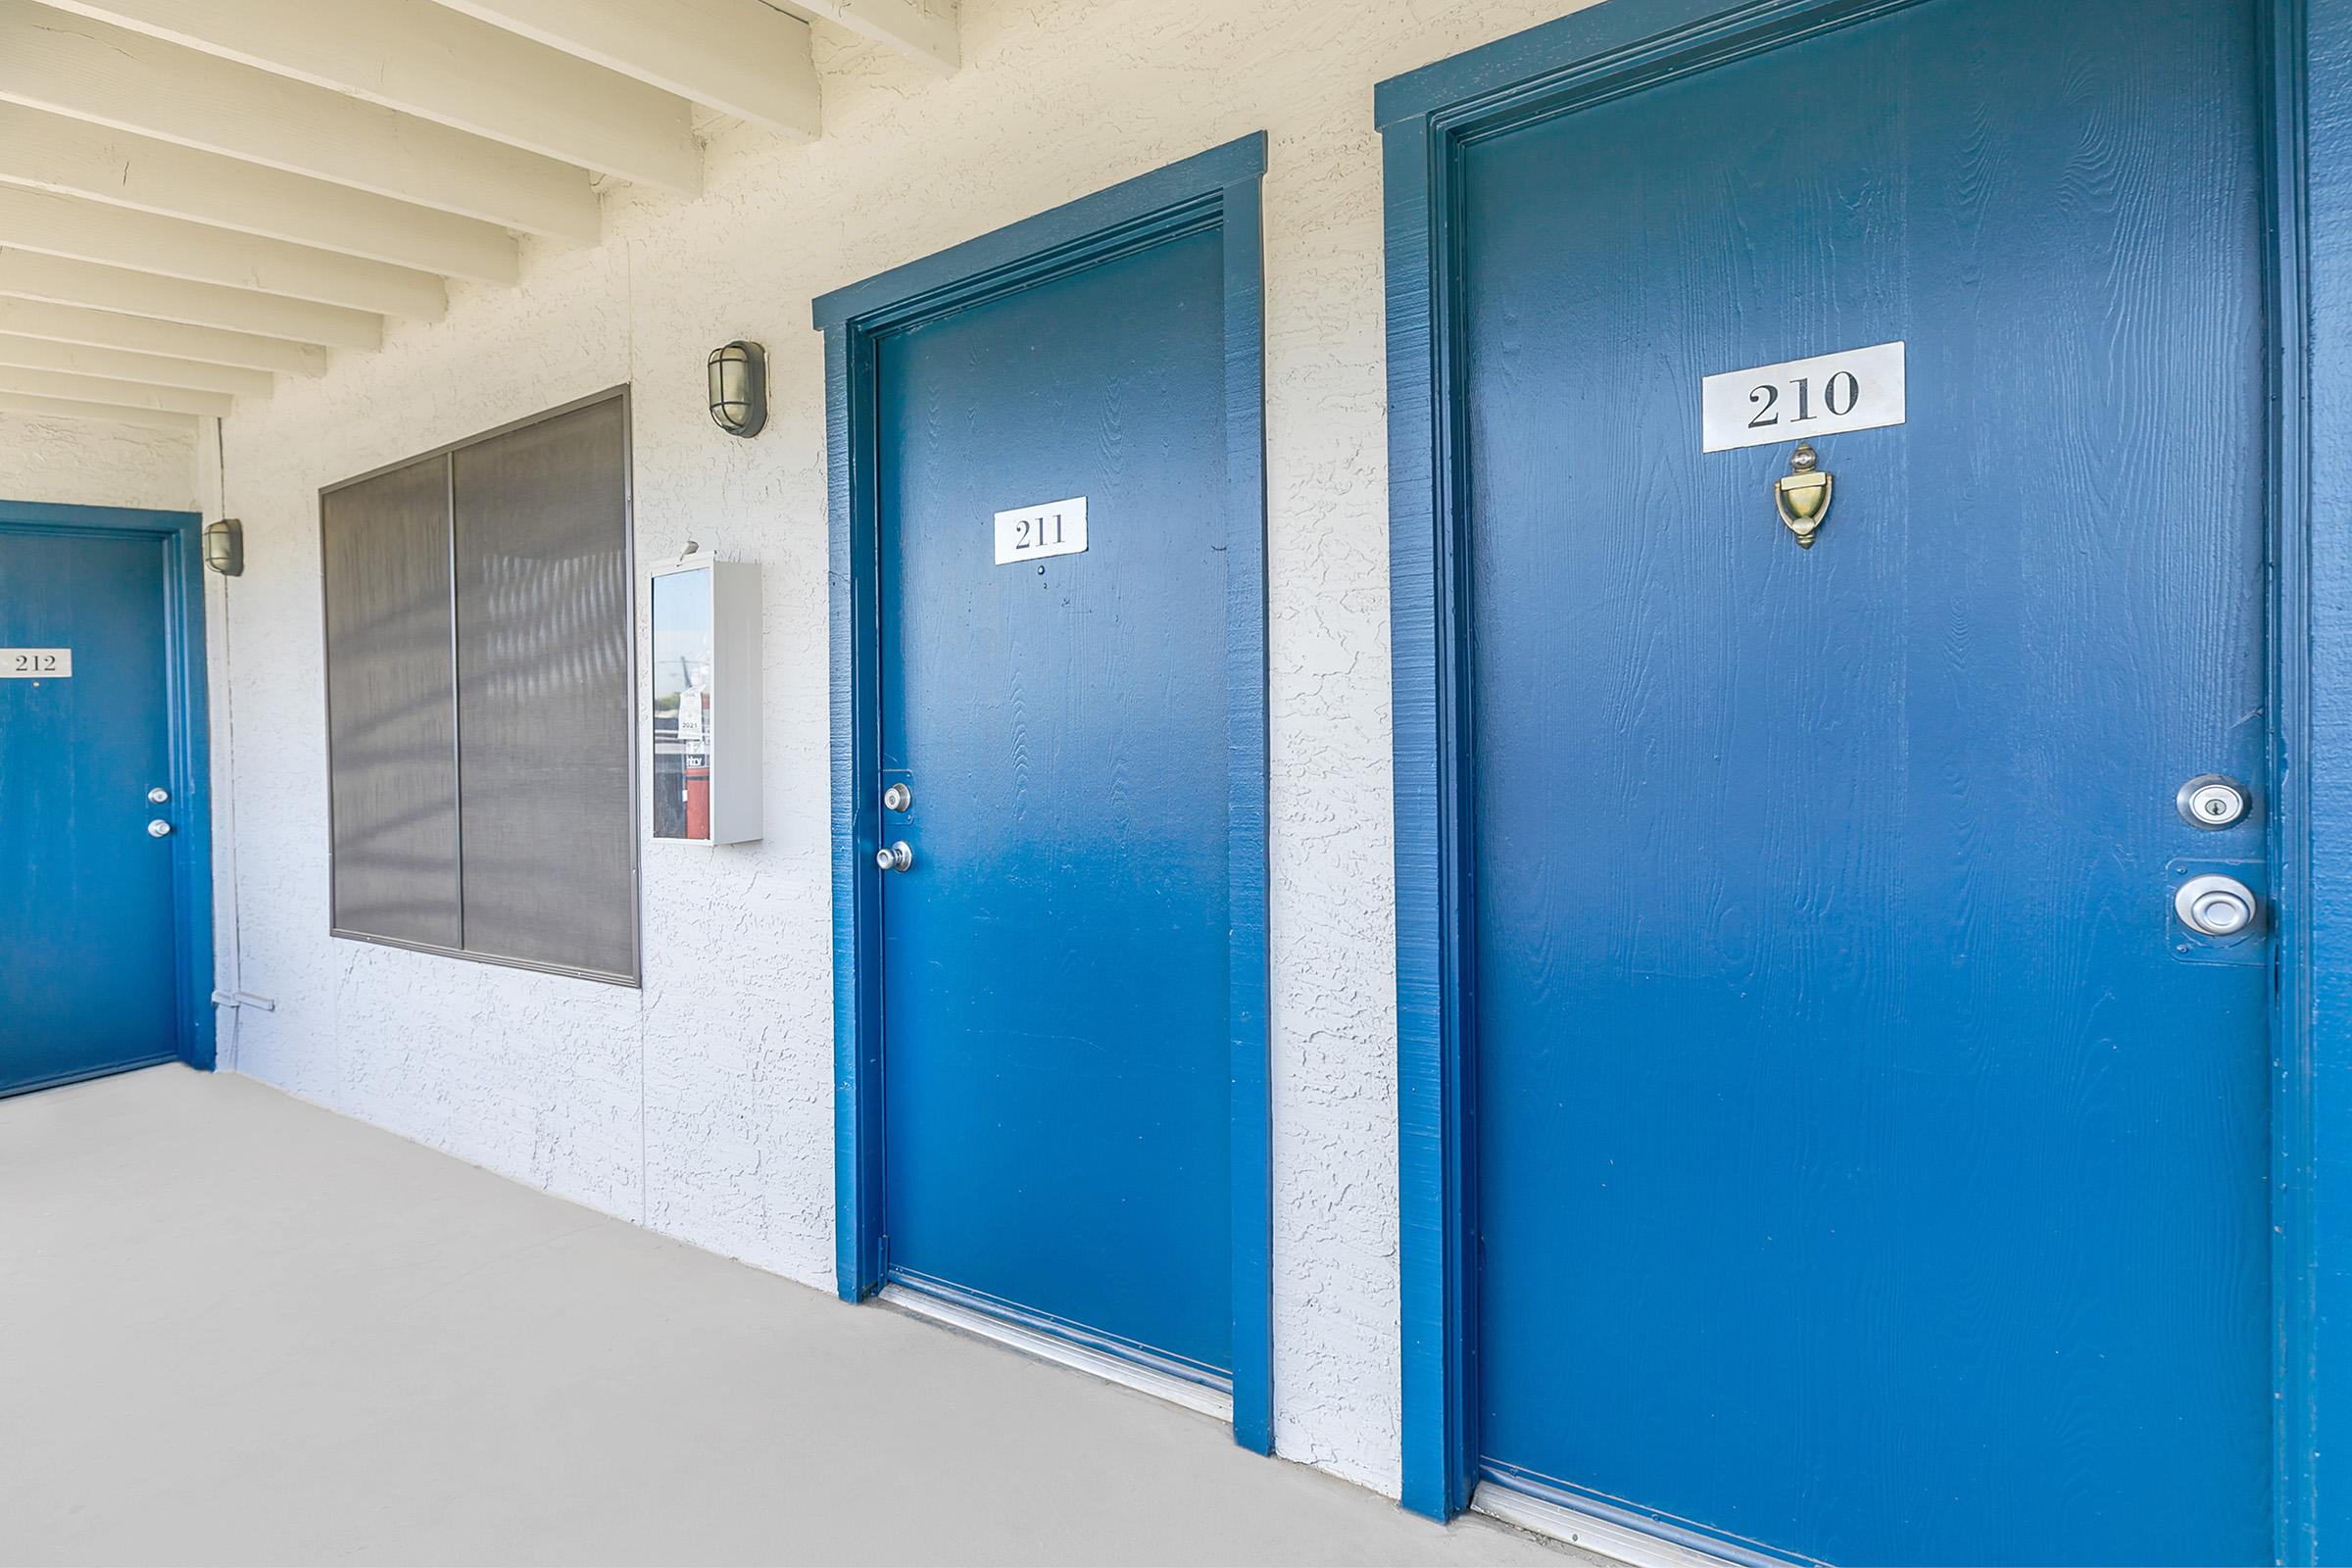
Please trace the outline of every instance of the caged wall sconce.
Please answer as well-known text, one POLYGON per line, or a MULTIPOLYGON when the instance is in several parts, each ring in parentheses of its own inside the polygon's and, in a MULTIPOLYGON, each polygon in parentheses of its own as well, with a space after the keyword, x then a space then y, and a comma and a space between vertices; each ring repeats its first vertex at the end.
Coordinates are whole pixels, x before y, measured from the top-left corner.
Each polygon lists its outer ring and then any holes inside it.
POLYGON ((758 435, 765 423, 764 353, 760 344, 738 340, 712 351, 708 360, 709 410, 717 425, 731 435, 747 438, 758 435))
POLYGON ((243 568, 242 524, 238 518, 223 517, 205 526, 202 532, 202 552, 205 564, 216 573, 229 577, 241 575, 243 568))

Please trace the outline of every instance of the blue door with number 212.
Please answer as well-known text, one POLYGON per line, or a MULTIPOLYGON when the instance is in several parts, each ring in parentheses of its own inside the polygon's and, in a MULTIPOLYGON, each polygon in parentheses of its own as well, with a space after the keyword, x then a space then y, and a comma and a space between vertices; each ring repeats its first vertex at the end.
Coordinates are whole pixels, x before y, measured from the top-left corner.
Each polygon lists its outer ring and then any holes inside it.
POLYGON ((144 526, 71 525, 49 515, 75 510, 0 505, 0 1093, 24 1091, 172 1058, 184 1051, 197 1001, 184 1020, 174 856, 185 822, 178 779, 188 763, 174 755, 172 655, 170 639, 177 517, 120 514, 144 526))

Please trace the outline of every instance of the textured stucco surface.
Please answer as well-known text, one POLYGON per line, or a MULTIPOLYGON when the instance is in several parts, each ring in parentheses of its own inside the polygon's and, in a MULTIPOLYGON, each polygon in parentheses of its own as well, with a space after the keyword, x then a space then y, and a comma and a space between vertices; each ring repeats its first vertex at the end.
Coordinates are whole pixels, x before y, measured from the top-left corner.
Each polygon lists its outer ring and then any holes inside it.
POLYGON ((196 504, 194 443, 189 435, 118 422, 29 416, 0 410, 0 500, 178 511, 193 510, 196 504))
POLYGON ((710 144, 706 195, 691 202, 620 188, 606 198, 606 244, 592 251, 529 246, 519 289, 457 286, 446 321, 395 327, 383 348, 236 413, 202 491, 247 520, 249 568, 215 605, 216 721, 234 795, 224 862, 222 977, 277 1004, 241 1013, 223 1059, 240 1070, 567 1197, 815 1285, 831 1282, 832 1201, 824 437, 819 337, 808 325, 811 296, 1247 132, 1271 132, 1266 201, 1277 1441, 1282 1452, 1393 1493, 1397 1475, 1396 1208, 1380 173, 1371 94, 1376 80, 1573 9, 1562 0, 965 0, 965 67, 951 77, 821 32, 826 136, 805 147, 747 126, 710 144), (639 564, 675 553, 686 536, 765 568, 765 840, 726 849, 646 848, 643 993, 329 940, 315 491, 321 485, 623 381, 633 386, 639 564), (769 346, 772 423, 759 441, 724 438, 704 413, 703 355, 739 335, 769 346))

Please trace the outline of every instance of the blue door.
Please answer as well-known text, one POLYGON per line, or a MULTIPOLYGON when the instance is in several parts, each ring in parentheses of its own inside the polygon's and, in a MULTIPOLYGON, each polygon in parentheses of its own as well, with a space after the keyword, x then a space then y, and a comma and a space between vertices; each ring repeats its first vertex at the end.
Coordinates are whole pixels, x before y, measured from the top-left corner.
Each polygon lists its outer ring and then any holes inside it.
POLYGON ((2264 212, 2256 7, 2214 0, 1927 0, 1467 142, 1457 169, 1474 852, 1475 1453, 1489 1483, 1775 1552, 1851 1562, 2238 1563, 2271 1560, 2266 942, 2199 937, 2174 911, 2179 885, 2207 873, 2264 887, 2266 713, 2264 212), (1701 376, 1899 341, 1907 356, 1904 422, 1812 440, 1835 488, 1813 547, 1801 549, 1774 504, 1800 436, 1852 397, 1818 384, 1742 403, 1770 444, 1702 452, 1701 376), (2245 783, 2253 809, 2224 827, 2189 821, 2180 787, 2210 773, 2245 783))
POLYGON ((176 831, 167 644, 167 544, 152 534, 37 528, 0 520, 0 1093, 22 1091, 174 1057, 180 1049, 172 838, 151 834, 151 822, 176 831))
POLYGON ((1224 1383, 1232 1366, 1226 614, 1222 235, 1197 229, 878 338, 873 347, 880 622, 881 837, 911 857, 881 879, 885 1276, 1099 1345, 1199 1382, 1224 1383))

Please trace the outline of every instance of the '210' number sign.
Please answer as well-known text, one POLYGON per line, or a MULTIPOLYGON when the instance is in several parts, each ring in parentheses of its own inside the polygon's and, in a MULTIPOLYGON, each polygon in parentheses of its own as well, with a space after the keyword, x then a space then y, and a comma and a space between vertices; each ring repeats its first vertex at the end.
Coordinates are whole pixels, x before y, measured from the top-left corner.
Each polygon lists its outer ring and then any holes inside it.
POLYGON ((1905 420, 1905 344, 1896 342, 1703 377, 1702 381, 1702 451, 1709 452, 1807 439, 1815 436, 1900 424, 1905 420))

